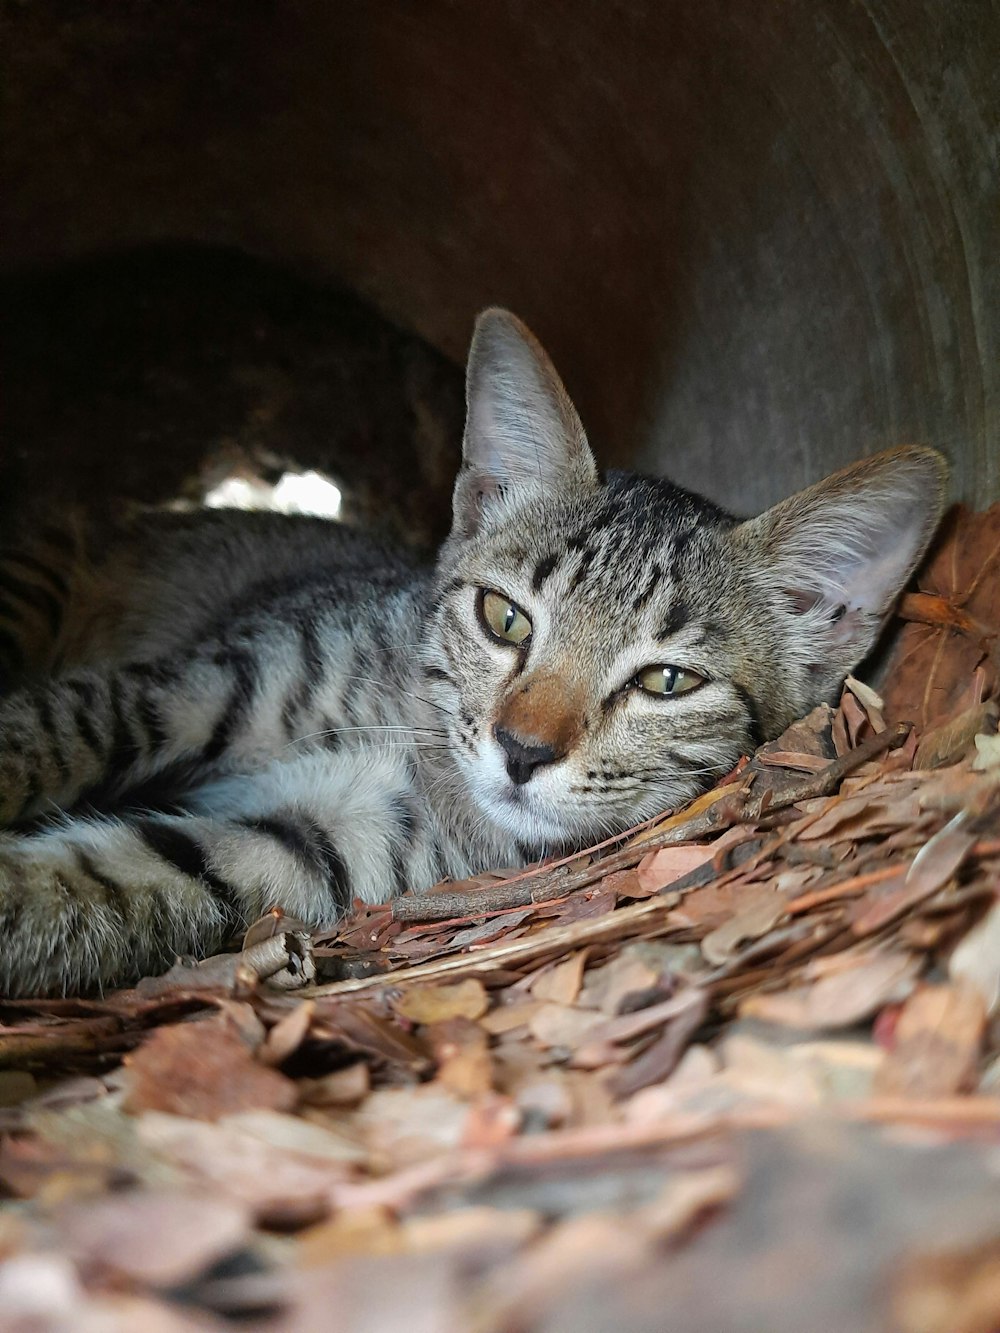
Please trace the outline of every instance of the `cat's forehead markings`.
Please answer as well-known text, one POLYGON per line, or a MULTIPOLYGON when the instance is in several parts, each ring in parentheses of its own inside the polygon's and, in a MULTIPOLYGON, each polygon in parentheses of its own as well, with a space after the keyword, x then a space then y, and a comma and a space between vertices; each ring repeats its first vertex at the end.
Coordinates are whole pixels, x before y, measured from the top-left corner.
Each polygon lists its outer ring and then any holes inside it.
POLYGON ((532 590, 537 593, 540 591, 558 564, 559 557, 556 552, 550 552, 539 560, 534 569, 531 582, 532 590))
POLYGON ((657 640, 664 641, 673 637, 689 622, 691 614, 690 609, 683 600, 674 601, 654 633, 657 640))
POLYGON ((635 596, 632 603, 632 610, 637 613, 646 606, 658 588, 664 576, 664 572, 660 564, 654 561, 651 566, 647 583, 635 596))

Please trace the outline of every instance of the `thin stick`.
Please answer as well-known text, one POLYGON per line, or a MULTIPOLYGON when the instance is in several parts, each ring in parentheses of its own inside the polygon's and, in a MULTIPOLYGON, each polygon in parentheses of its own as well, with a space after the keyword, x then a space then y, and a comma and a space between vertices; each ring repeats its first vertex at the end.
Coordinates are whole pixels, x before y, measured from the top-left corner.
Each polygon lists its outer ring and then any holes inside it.
MULTIPOLYGON (((303 998, 353 995, 363 992, 463 976, 482 975, 574 949, 584 944, 598 943, 642 933, 648 921, 667 916, 676 905, 679 896, 671 890, 692 887, 678 880, 668 893, 618 910, 598 918, 547 928, 527 937, 471 953, 467 952, 376 976, 353 978, 309 988, 301 993, 303 998)), ((691 876, 699 874, 700 866, 691 876)))

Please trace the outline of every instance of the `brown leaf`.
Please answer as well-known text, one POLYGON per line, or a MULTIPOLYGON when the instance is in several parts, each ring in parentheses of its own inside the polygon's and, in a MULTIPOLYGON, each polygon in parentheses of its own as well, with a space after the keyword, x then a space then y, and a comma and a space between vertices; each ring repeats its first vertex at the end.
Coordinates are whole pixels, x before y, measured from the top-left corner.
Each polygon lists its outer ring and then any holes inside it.
POLYGON ((978 734, 995 725, 1000 709, 994 700, 974 704, 960 713, 955 717, 926 733, 917 746, 914 763, 918 769, 932 769, 950 764, 961 758, 973 745, 978 734))
POLYGON ((545 1002, 529 1019, 528 1027, 531 1034, 542 1046, 575 1049, 592 1029, 603 1022, 603 1016, 594 1012, 545 1002))
POLYGON ((535 999, 565 1005, 574 1004, 580 991, 582 977, 587 955, 587 950, 579 950, 560 962, 541 969, 530 986, 531 994, 535 999))
POLYGON ((870 1016, 885 1004, 906 998, 920 969, 920 961, 907 954, 867 954, 852 959, 850 965, 810 983, 775 992, 752 995, 740 1004, 740 1016, 805 1029, 828 1029, 852 1025, 870 1016))
POLYGON ((918 852, 900 884, 896 887, 890 882, 882 885, 869 906, 860 908, 852 922, 852 931, 859 936, 870 934, 932 895, 950 881, 976 843, 976 836, 969 831, 970 820, 965 810, 961 812, 936 833, 918 852))
POLYGON ((456 1017, 430 1027, 427 1035, 438 1064, 437 1079, 448 1090, 463 1098, 472 1098, 491 1091, 493 1084, 493 1072, 487 1033, 480 1025, 464 1017, 456 1017))
POLYGON ((65 1209, 58 1218, 58 1229, 64 1243, 78 1260, 154 1286, 168 1287, 189 1281, 249 1241, 251 1218, 248 1209, 239 1202, 200 1192, 154 1191, 114 1194, 65 1209))
POLYGON ((572 1063, 579 1068, 596 1068, 621 1058, 615 1050, 616 1046, 629 1042, 659 1027, 664 1027, 679 1018, 688 1016, 696 1011, 702 1012, 703 993, 695 987, 686 987, 677 994, 662 1002, 594 1024, 585 1043, 581 1044, 574 1054, 572 1063))
POLYGON ((756 757, 761 764, 774 767, 791 769, 801 772, 809 772, 818 773, 827 767, 829 760, 825 757, 799 752, 774 749, 766 753, 761 752, 756 757))
POLYGON ((370 1090, 371 1078, 368 1065, 361 1060, 347 1067, 316 1078, 299 1080, 298 1085, 302 1102, 311 1106, 351 1106, 360 1103, 370 1090))
POLYGON ((991 1015, 1000 1010, 1000 896, 986 914, 966 935, 952 952, 948 965, 949 977, 967 983, 979 991, 991 1015))
POLYGON ((929 1098, 970 1090, 976 1085, 980 1050, 986 1021, 985 1005, 979 992, 963 984, 923 986, 904 1005, 895 1028, 893 1047, 876 1080, 877 1091, 883 1095, 929 1098))
POLYGON ((711 931, 701 942, 702 952, 709 963, 720 965, 728 961, 743 941, 756 939, 772 928, 786 912, 787 900, 768 883, 747 888, 739 900, 735 915, 711 931))
POLYGON ((419 1086, 376 1089, 351 1116, 350 1124, 362 1137, 368 1149, 372 1166, 377 1170, 425 1162, 428 1157, 456 1147, 463 1141, 470 1121, 470 1104, 435 1082, 419 1086))
POLYGON ((884 700, 887 720, 911 720, 924 729, 955 715, 966 704, 962 703, 975 668, 983 663, 987 674, 981 698, 996 694, 998 683, 996 636, 991 642, 984 636, 1000 634, 1000 503, 980 514, 959 506, 950 513, 918 579, 920 591, 916 598, 904 598, 899 613, 924 621, 905 625, 885 672, 884 700))
POLYGON ((207 1189, 248 1203, 258 1220, 272 1219, 284 1225, 306 1225, 328 1213, 335 1189, 356 1172, 356 1164, 368 1161, 368 1152, 360 1136, 342 1125, 321 1126, 296 1117, 275 1112, 248 1112, 211 1123, 148 1111, 139 1117, 136 1129, 142 1145, 198 1183, 199 1190, 207 1189))
POLYGON ((651 991, 661 979, 661 969, 635 948, 626 948, 601 967, 589 969, 579 1000, 581 1007, 600 1009, 606 1016, 620 1012, 627 997, 651 991))
POLYGON ((526 908, 518 911, 507 912, 485 921, 478 925, 456 932, 449 943, 452 949, 461 950, 485 944, 503 937, 509 937, 514 929, 528 919, 532 914, 532 908, 526 908))
POLYGON ((775 741, 767 743, 758 751, 758 755, 765 755, 777 750, 797 753, 821 758, 828 762, 835 757, 830 731, 836 710, 826 704, 821 704, 814 708, 804 717, 793 722, 775 741))
POLYGON ((357 1051, 393 1066, 398 1066, 414 1073, 422 1072, 430 1061, 423 1043, 412 1034, 405 1032, 400 1024, 393 1022, 377 1013, 372 1008, 335 1001, 331 1003, 318 1002, 313 1031, 313 1035, 320 1040, 339 1041, 350 1051, 357 1051))
POLYGON ((434 1024, 457 1018, 478 1019, 486 1012, 489 1003, 483 983, 477 979, 469 979, 450 985, 408 987, 393 1003, 393 1008, 401 1016, 419 1024, 434 1024))
POLYGON ((130 1076, 126 1104, 131 1111, 158 1110, 197 1119, 214 1120, 237 1111, 260 1108, 289 1109, 296 1103, 296 1085, 284 1075, 257 1062, 241 1038, 224 1018, 217 1017, 204 1021, 164 1027, 153 1032, 140 1049, 125 1059, 130 1076))
POLYGON ((623 1098, 667 1077, 676 1066, 688 1043, 703 1022, 708 1011, 708 995, 704 992, 690 987, 682 996, 686 1003, 668 1022, 663 1032, 651 1046, 629 1064, 615 1073, 610 1082, 611 1089, 615 1096, 623 1098))
POLYGON ((286 915, 281 907, 274 906, 250 925, 244 935, 241 948, 245 951, 277 935, 289 932, 300 932, 307 929, 305 923, 286 915))
MULTIPOLYGON (((869 736, 873 729, 868 710, 857 696, 845 682, 840 704, 839 711, 843 719, 848 749, 853 749, 869 736)), ((879 716, 881 725, 877 730, 884 730, 884 724, 879 716)))
POLYGON ((315 1010, 315 1004, 311 1001, 304 1001, 295 1005, 268 1033, 259 1057, 265 1064, 278 1066, 297 1050, 309 1032, 315 1010))
POLYGON ((864 829, 875 814, 884 810, 871 791, 852 796, 844 796, 828 801, 822 813, 801 832, 800 836, 804 841, 827 840, 835 833, 839 838, 858 834, 860 830, 864 829))
POLYGON ((497 1007, 481 1020, 481 1026, 492 1035, 500 1035, 527 1026, 530 1020, 543 1006, 542 1001, 522 1001, 497 1007))
POLYGON ((659 849, 643 859, 637 869, 639 886, 643 893, 652 894, 657 893, 691 871, 711 860, 717 850, 713 845, 691 844, 679 844, 659 849))
POLYGON ((740 1188, 741 1178, 732 1165, 722 1164, 691 1171, 679 1172, 667 1181, 657 1198, 637 1211, 635 1221, 655 1237, 659 1243, 672 1242, 688 1231, 708 1213, 735 1198, 740 1188))
POLYGON ((892 1307, 895 1327, 901 1333, 994 1333, 1000 1325, 1000 1243, 995 1238, 971 1247, 953 1248, 910 1256, 901 1264, 893 1284, 892 1307))

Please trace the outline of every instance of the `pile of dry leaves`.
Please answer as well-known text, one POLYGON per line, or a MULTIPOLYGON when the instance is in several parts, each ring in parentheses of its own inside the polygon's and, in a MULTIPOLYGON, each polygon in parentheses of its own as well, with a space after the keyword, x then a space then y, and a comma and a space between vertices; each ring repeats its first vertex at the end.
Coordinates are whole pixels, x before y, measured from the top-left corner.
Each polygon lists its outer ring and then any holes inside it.
POLYGON ((567 862, 486 877, 359 913, 337 934, 311 938, 277 910, 255 926, 243 950, 98 1001, 3 1002, 0 1014, 0 1329, 246 1329, 274 1331, 335 1327, 367 1333, 586 1333, 734 1329, 990 1333, 1000 1327, 1000 670, 1000 506, 981 516, 959 511, 901 614, 905 620, 879 692, 849 680, 838 709, 818 709, 687 809, 567 862))

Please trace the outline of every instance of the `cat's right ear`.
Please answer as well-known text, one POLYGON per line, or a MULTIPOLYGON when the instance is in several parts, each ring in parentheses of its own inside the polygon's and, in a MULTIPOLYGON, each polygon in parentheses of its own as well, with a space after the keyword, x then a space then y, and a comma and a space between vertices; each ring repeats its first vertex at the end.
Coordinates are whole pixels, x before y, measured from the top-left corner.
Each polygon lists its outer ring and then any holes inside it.
POLYGON ((467 415, 463 446, 463 462, 455 487, 453 503, 454 521, 453 536, 473 536, 495 506, 593 485, 598 474, 580 419, 548 356, 526 326, 506 310, 494 308, 482 312, 477 321, 467 363, 467 415))

